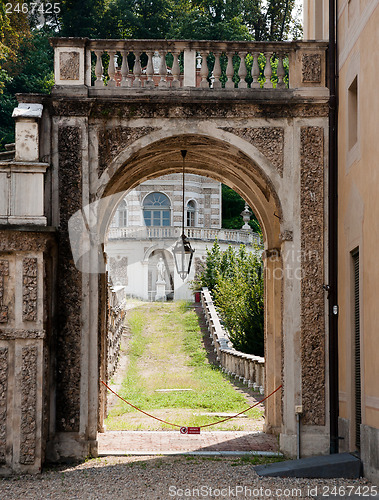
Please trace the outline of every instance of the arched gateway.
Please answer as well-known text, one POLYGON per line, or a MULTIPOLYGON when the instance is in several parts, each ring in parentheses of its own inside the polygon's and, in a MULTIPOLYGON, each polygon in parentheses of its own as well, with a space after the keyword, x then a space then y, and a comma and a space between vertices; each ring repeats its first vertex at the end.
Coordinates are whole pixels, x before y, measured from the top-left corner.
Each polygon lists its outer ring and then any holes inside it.
POLYGON ((119 200, 116 194, 154 177, 181 171, 181 149, 187 149, 186 167, 191 173, 209 176, 228 185, 244 197, 259 219, 264 234, 265 294, 265 390, 267 394, 282 383, 284 388, 268 401, 266 409, 266 431, 279 433, 282 452, 296 454, 296 406, 302 405, 302 454, 326 453, 329 445, 326 354, 327 342, 325 296, 323 289, 326 259, 327 139, 329 90, 325 87, 325 44, 307 42, 264 44, 249 42, 91 41, 84 39, 54 39, 56 84, 51 95, 21 95, 16 113, 16 157, 0 162, 1 187, 5 201, 0 202, 1 237, 0 244, 0 360, 1 364, 0 421, 0 456, 4 469, 37 472, 46 457, 51 461, 97 453, 97 431, 102 425, 105 393, 99 382, 105 371, 106 341, 105 274, 93 272, 98 264, 109 216, 108 210, 99 209, 94 237, 92 227, 86 229, 95 241, 86 257, 88 273, 76 269, 68 232, 69 218, 89 205, 105 199, 119 200), (216 63, 213 72, 213 88, 209 88, 207 66, 196 69, 196 55, 204 60, 211 51, 217 57, 224 52, 229 58, 238 53, 241 63, 238 71, 228 64, 225 89, 221 87, 216 63), (253 83, 246 89, 244 61, 263 52, 266 60, 264 89, 257 84, 257 65, 252 66, 253 83), (170 76, 162 63, 156 76, 151 62, 153 52, 172 52, 174 61, 170 76), (131 73, 126 67, 127 55, 132 49, 138 62, 141 51, 147 54, 147 72, 143 73, 136 62, 131 73), (105 50, 110 56, 108 85, 104 87, 100 55, 105 50), (283 54, 289 57, 289 85, 285 86, 281 72, 283 54), (96 82, 92 87, 90 71, 91 50, 97 55, 96 82), (278 59, 278 83, 273 86, 269 79, 278 59), (113 61, 117 52, 124 61, 118 72, 113 61), (180 74, 178 54, 183 51, 184 73, 180 74), (232 71, 238 72, 239 88, 231 80, 232 71))

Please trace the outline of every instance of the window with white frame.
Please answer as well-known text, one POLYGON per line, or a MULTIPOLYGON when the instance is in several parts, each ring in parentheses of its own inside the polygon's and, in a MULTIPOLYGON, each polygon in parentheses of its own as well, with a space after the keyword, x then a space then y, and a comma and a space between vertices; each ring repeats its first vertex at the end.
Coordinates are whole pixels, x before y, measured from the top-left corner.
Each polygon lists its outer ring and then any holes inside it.
POLYGON ((146 196, 143 203, 143 209, 144 219, 146 226, 170 226, 171 218, 170 210, 171 206, 169 198, 165 194, 157 192, 153 192, 146 196))
POLYGON ((196 205, 195 201, 191 200, 187 203, 187 227, 195 227, 196 209, 196 205))

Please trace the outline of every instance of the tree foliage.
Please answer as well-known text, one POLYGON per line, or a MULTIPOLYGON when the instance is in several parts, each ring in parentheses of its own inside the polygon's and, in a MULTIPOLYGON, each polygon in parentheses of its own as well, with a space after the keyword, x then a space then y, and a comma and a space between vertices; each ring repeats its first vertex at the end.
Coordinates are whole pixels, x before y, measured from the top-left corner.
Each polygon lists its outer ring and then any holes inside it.
MULTIPOLYGON (((246 203, 241 196, 228 186, 222 184, 222 227, 228 229, 241 229, 243 222, 241 215, 241 213, 244 209, 246 203)), ((261 229, 256 217, 253 212, 249 224, 254 232, 261 233, 261 229)))
POLYGON ((231 340, 235 348, 244 352, 262 356, 264 352, 264 337, 263 294, 264 289, 261 262, 259 255, 259 248, 255 248, 253 252, 248 251, 242 244, 237 250, 230 246, 226 251, 222 252, 217 240, 209 251, 208 248, 205 265, 192 282, 192 288, 198 290, 206 286, 212 293, 215 305, 229 334, 231 340))

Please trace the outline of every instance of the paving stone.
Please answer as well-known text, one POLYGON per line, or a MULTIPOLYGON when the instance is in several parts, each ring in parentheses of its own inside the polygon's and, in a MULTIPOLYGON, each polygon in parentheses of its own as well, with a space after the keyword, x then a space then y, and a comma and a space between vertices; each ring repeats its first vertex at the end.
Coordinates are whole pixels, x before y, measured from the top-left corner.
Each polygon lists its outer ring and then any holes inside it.
POLYGON ((277 437, 261 432, 231 431, 204 431, 198 435, 183 435, 178 431, 109 431, 98 434, 99 448, 99 453, 103 455, 110 451, 120 453, 144 453, 152 451, 158 452, 174 452, 183 453, 193 451, 200 451, 223 452, 233 451, 240 452, 261 451, 278 452, 277 437))

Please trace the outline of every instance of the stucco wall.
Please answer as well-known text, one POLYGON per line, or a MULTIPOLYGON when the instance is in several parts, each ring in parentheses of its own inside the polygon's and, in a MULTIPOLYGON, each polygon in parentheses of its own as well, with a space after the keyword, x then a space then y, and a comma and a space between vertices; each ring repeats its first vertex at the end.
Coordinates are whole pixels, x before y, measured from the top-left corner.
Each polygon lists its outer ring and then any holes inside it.
MULTIPOLYGON (((353 352, 354 348, 352 266, 351 252, 359 246, 360 262, 360 314, 361 348, 362 410, 362 424, 379 429, 379 365, 377 361, 378 344, 377 327, 379 320, 379 312, 376 298, 379 293, 379 268, 376 257, 376 249, 379 243, 379 227, 377 223, 379 212, 379 201, 378 194, 379 176, 377 166, 377 160, 379 156, 379 144, 377 139, 379 104, 375 89, 375 76, 371 70, 379 63, 379 55, 377 51, 370 51, 366 49, 379 41, 378 27, 379 19, 379 7, 369 10, 376 2, 362 2, 352 12, 352 7, 341 1, 340 34, 340 66, 339 89, 340 97, 339 120, 339 216, 340 220, 339 243, 339 297, 341 314, 339 319, 340 387, 340 416, 347 419, 354 425, 354 395, 353 352), (357 141, 351 148, 349 142, 349 121, 353 119, 349 113, 348 89, 356 76, 358 83, 358 102, 357 141), (357 36, 353 37, 348 34, 351 29, 357 30, 357 36)), ((350 449, 355 449, 354 432, 350 432, 350 449)))

